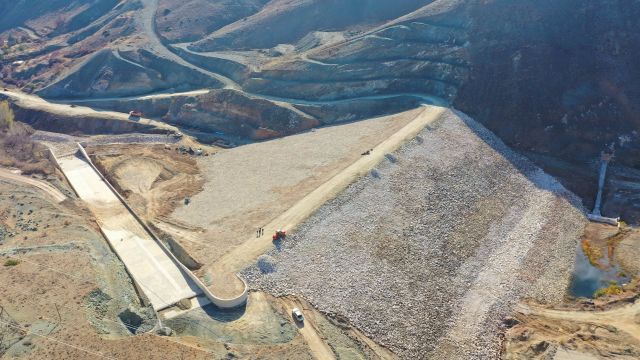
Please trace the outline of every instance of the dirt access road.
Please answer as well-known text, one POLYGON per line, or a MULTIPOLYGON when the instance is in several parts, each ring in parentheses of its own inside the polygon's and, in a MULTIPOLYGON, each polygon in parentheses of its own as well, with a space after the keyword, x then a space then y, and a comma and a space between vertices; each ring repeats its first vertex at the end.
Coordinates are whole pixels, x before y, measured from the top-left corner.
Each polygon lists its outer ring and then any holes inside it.
POLYGON ((640 324, 638 324, 637 319, 640 312, 640 301, 636 301, 635 303, 625 306, 609 310, 601 311, 572 311, 548 309, 538 306, 520 303, 516 309, 516 311, 525 315, 538 315, 553 319, 567 320, 579 322, 590 323, 608 326, 613 326, 627 333, 631 336, 640 341, 640 324))
POLYGON ((296 323, 299 333, 302 335, 310 349, 312 354, 318 359, 326 360, 337 359, 326 341, 323 340, 315 326, 315 320, 313 311, 305 311, 306 309, 300 301, 297 301, 291 298, 283 298, 282 301, 286 307, 290 314, 294 308, 300 309, 305 317, 305 321, 296 323))
POLYGON ((413 138, 425 127, 439 118, 445 112, 446 108, 425 105, 423 111, 413 120, 397 132, 382 142, 374 148, 370 155, 364 156, 310 193, 288 210, 263 227, 265 235, 259 238, 252 237, 217 261, 210 270, 213 284, 210 288, 213 293, 221 296, 228 297, 239 294, 244 290, 244 284, 235 274, 250 265, 261 255, 272 249, 274 245, 271 236, 276 230, 281 229, 292 231, 322 205, 339 194, 344 189, 358 178, 366 174, 385 158, 385 155, 394 151, 407 141, 413 138))
POLYGON ((58 203, 63 201, 67 198, 64 194, 54 187, 46 182, 37 180, 20 174, 7 169, 0 168, 0 178, 14 182, 25 184, 36 187, 41 190, 54 199, 58 203))
MULTIPOLYGON (((90 117, 116 121, 121 121, 132 122, 128 114, 111 111, 97 111, 88 107, 78 106, 71 107, 71 106, 59 103, 49 102, 37 96, 28 94, 14 90, 8 91, 0 90, 0 95, 4 95, 12 99, 22 108, 37 110, 59 115, 64 116, 79 117, 90 117)), ((146 118, 141 118, 135 122, 175 132, 180 131, 175 127, 165 123, 146 118)))

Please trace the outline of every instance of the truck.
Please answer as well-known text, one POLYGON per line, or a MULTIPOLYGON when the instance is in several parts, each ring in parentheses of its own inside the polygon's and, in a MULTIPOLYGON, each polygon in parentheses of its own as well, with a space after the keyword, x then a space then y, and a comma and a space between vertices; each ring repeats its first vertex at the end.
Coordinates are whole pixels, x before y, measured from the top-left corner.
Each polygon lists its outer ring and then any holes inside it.
POLYGON ((132 110, 129 112, 129 116, 133 118, 141 118, 143 115, 142 111, 132 110))
POLYGON ((296 321, 301 323, 304 322, 304 317, 302 313, 299 308, 294 308, 292 311, 292 316, 296 321))

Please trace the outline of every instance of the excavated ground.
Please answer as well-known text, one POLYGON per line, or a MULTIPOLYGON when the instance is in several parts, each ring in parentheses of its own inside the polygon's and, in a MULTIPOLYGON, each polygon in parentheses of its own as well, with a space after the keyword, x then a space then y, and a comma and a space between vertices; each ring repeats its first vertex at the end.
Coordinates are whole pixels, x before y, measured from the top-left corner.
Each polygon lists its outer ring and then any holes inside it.
POLYGON ((103 145, 91 146, 87 149, 104 173, 108 175, 112 183, 118 186, 120 193, 124 195, 140 215, 150 220, 170 214, 186 198, 201 191, 204 181, 198 168, 196 160, 192 156, 181 154, 175 150, 176 145, 119 144, 115 145, 103 145))
POLYGON ((640 328, 637 317, 639 307, 638 296, 640 289, 638 280, 624 286, 621 294, 608 295, 592 300, 581 299, 554 307, 544 306, 532 301, 526 301, 519 305, 514 316, 506 319, 504 323, 506 329, 502 358, 507 359, 552 359, 557 360, 580 359, 586 360, 608 358, 626 360, 637 359, 640 355, 640 328))
MULTIPOLYGON (((0 356, 23 359, 81 359, 105 357, 111 359, 193 359, 252 358, 259 353, 261 359, 313 359, 313 349, 307 344, 306 333, 297 328, 290 314, 292 301, 323 325, 314 330, 324 346, 357 358, 371 358, 380 349, 353 330, 325 319, 307 304, 294 298, 280 299, 260 293, 251 293, 248 306, 232 311, 222 311, 209 307, 192 311, 165 322, 174 332, 171 338, 157 336, 154 332, 142 334, 153 329, 156 319, 153 310, 140 304, 134 287, 123 265, 108 247, 90 213, 62 183, 56 182, 71 198, 62 202, 37 188, 0 178, 0 289, 8 289, 0 294, 0 356)), ((123 144, 101 148, 103 157, 108 149, 145 149, 150 159, 153 146, 123 144)), ((168 168, 177 164, 166 161, 162 163, 168 168)))
POLYGON ((133 285, 124 267, 102 238, 92 217, 87 218, 88 210, 71 198, 59 204, 38 189, 0 180, 0 286, 3 290, 0 296, 0 333, 11 332, 17 334, 12 341, 1 341, 0 355, 28 359, 66 358, 70 359, 95 358, 101 355, 119 358, 134 352, 146 353, 145 359, 158 359, 183 353, 202 358, 200 352, 147 335, 144 341, 129 337, 132 333, 148 331, 156 324, 155 316, 152 310, 141 305, 133 285))
POLYGON ((301 294, 322 311, 340 315, 378 342, 389 347, 403 358, 465 359, 495 357, 499 351, 498 324, 511 310, 520 298, 530 296, 548 302, 560 302, 564 296, 575 258, 576 243, 583 230, 585 220, 578 199, 548 175, 509 149, 492 134, 472 120, 449 111, 435 125, 425 129, 417 139, 392 155, 369 176, 358 181, 336 199, 323 207, 272 253, 275 271, 264 275, 256 268, 246 269, 245 274, 253 286, 278 294, 301 294))

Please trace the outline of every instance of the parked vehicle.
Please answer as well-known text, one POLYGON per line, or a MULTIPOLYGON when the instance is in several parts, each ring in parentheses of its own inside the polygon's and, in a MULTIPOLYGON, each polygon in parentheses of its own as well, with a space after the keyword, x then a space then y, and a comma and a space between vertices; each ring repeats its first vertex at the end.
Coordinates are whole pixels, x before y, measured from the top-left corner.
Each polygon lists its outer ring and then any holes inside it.
POLYGON ((273 241, 282 240, 285 238, 286 238, 286 231, 282 230, 277 230, 273 236, 272 237, 273 241))

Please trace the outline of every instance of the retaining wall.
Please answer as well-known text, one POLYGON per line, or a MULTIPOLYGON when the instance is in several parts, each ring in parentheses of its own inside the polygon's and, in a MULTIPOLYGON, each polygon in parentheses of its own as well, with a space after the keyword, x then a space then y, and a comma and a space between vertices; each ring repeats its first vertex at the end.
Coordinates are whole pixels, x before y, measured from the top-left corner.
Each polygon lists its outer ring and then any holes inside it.
MULTIPOLYGON (((150 306, 151 303, 145 294, 141 287, 131 273, 125 262, 121 260, 127 273, 133 284, 137 295, 141 302, 145 306, 150 306)), ((51 149, 48 149, 50 157, 54 164, 60 171, 73 191, 74 191, 79 199, 79 193, 74 187, 72 183, 62 168, 57 158, 51 149)), ((105 241, 115 255, 118 256, 117 252, 115 250, 111 245, 109 241, 105 241)), ((105 234, 100 226, 98 226, 99 231, 104 238, 107 239, 107 235, 105 234)), ((154 308, 157 317, 158 315, 154 308)))
POLYGON ((219 298, 212 294, 199 278, 192 273, 185 265, 180 262, 142 218, 140 218, 134 210, 96 166, 92 161, 81 143, 77 143, 80 152, 87 162, 128 210, 152 238, 171 259, 201 290, 206 297, 215 305, 220 308, 233 308, 241 306, 246 303, 248 296, 248 286, 242 277, 238 276, 244 285, 244 291, 237 297, 229 299, 225 299, 219 298))

